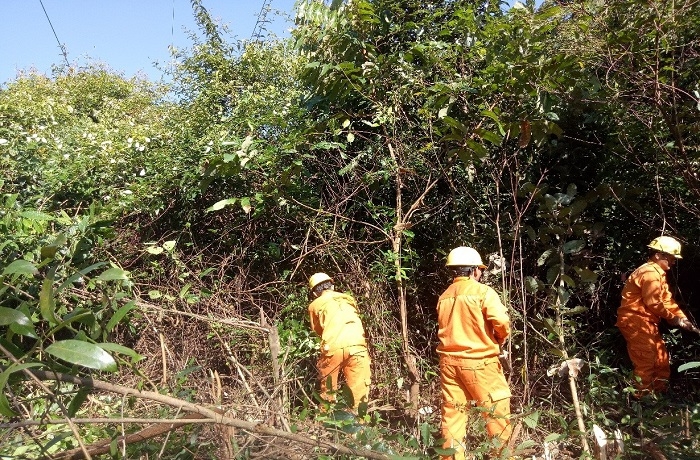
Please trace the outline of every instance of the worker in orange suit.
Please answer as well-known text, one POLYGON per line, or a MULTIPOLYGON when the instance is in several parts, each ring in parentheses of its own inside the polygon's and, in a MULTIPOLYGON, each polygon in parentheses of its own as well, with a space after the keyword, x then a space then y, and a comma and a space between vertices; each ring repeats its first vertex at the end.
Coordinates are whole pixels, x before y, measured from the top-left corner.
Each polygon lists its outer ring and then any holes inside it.
POLYGON ((330 391, 338 389, 338 374, 342 371, 353 398, 352 406, 355 410, 362 402, 367 403, 371 379, 370 359, 366 345, 365 332, 357 310, 357 304, 353 296, 335 291, 332 278, 324 273, 315 273, 309 280, 309 288, 314 299, 309 306, 310 321, 312 328, 321 338, 320 355, 317 365, 319 373, 321 397, 327 400, 333 400, 330 391))
POLYGON ((497 293, 490 287, 479 282, 485 265, 476 249, 458 246, 449 253, 446 265, 453 270, 454 281, 440 297, 437 304, 439 345, 437 350, 440 360, 440 373, 442 400, 441 431, 445 441, 442 447, 456 449, 456 454, 441 457, 459 460, 465 459, 464 441, 470 406, 476 405, 485 409, 482 413, 486 420, 486 428, 489 436, 496 439, 496 454, 500 454, 510 438, 511 428, 509 417, 511 392, 504 375, 500 360, 501 347, 510 335, 510 321, 507 309, 501 302, 497 293))
POLYGON ((692 331, 696 328, 692 325, 671 295, 667 281, 666 272, 674 266, 677 259, 681 259, 681 244, 674 238, 667 236, 661 236, 654 239, 648 246, 651 250, 648 261, 636 269, 627 279, 622 291, 622 300, 617 312, 617 326, 626 340, 628 353, 634 365, 634 374, 636 378, 637 398, 649 393, 666 391, 670 372, 669 355, 658 328, 661 319, 666 320, 670 325, 692 331))

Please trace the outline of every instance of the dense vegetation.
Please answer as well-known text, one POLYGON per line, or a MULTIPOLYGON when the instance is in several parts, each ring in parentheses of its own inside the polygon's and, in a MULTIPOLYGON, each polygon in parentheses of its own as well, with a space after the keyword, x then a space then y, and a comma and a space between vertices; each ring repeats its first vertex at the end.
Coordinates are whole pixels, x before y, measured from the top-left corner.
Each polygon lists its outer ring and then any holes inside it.
MULTIPOLYGON (((120 458, 352 458, 433 458, 438 452, 439 405, 434 308, 438 294, 451 282, 444 266, 446 253, 457 245, 475 246, 490 263, 486 279, 509 305, 515 331, 509 343, 516 449, 527 457, 587 458, 594 424, 625 440, 624 458, 696 458, 700 447, 700 341, 686 332, 664 328, 674 367, 671 397, 641 402, 632 398, 631 368, 620 333, 613 327, 623 278, 645 259, 647 242, 663 232, 684 242, 683 259, 671 276, 679 302, 690 317, 700 318, 696 272, 700 264, 700 7, 698 0, 526 3, 507 10, 497 1, 300 1, 293 38, 229 44, 200 1, 191 1, 203 36, 181 55, 168 86, 122 76, 103 68, 58 68, 52 76, 25 74, 0 86, 0 385, 0 458, 69 458, 70 450, 101 455, 89 445, 105 439, 104 455, 120 458), (359 300, 370 343, 373 366, 372 400, 360 426, 318 403, 315 375, 316 339, 308 329, 306 279, 316 271, 325 271, 359 300), (203 419, 164 434, 172 425, 156 422, 194 415, 203 419), (142 441, 121 438, 153 425, 142 441)), ((475 416, 468 437, 475 458, 486 458, 489 447, 475 416)))

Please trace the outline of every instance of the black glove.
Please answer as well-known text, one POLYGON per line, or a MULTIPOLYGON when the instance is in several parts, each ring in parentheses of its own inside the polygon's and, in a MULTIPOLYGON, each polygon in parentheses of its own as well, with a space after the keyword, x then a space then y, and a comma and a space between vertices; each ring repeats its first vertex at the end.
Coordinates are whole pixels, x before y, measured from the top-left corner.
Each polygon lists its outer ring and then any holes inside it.
POLYGON ((673 327, 678 327, 684 330, 700 334, 700 330, 687 319, 679 317, 675 317, 669 322, 673 327))

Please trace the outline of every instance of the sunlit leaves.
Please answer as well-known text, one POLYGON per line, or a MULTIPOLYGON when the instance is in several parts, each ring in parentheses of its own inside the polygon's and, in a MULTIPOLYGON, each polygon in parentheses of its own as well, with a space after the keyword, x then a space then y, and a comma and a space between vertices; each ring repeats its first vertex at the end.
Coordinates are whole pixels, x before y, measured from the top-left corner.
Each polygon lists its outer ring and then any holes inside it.
POLYGON ((53 356, 69 363, 94 369, 110 372, 115 372, 117 369, 117 365, 113 357, 108 353, 97 345, 83 341, 77 340, 69 339, 55 342, 47 347, 45 351, 53 356))
POLYGON ((1 275, 33 275, 39 272, 38 271, 34 264, 26 260, 20 259, 14 261, 4 268, 1 275))
POLYGON ((12 324, 17 324, 23 326, 27 326, 31 325, 31 320, 21 311, 4 307, 0 307, 0 326, 4 326, 12 324))
POLYGON ((128 272, 120 268, 116 267, 111 267, 99 275, 95 280, 102 281, 129 280, 129 276, 128 272))
POLYGON ((53 278, 47 278, 43 281, 39 299, 40 312, 43 319, 54 325, 58 323, 55 313, 56 307, 54 296, 53 282, 53 278))

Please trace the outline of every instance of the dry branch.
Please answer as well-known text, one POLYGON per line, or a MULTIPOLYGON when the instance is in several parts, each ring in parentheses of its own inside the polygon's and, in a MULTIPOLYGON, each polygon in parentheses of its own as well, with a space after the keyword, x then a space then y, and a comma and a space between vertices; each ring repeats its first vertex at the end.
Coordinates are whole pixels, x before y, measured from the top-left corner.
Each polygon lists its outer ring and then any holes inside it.
POLYGON ((388 460, 387 456, 370 450, 354 448, 312 437, 308 435, 290 433, 275 429, 265 424, 245 421, 224 416, 213 409, 159 393, 147 391, 143 391, 90 378, 86 378, 46 371, 26 370, 35 378, 41 380, 56 380, 81 386, 159 402, 184 411, 198 414, 204 417, 212 419, 215 424, 235 427, 251 433, 282 438, 295 442, 319 448, 327 452, 364 457, 369 459, 388 460))
MULTIPOLYGON (((190 423, 211 423, 215 421, 207 418, 199 414, 188 414, 186 420, 168 420, 134 419, 74 419, 73 423, 156 423, 156 425, 152 425, 132 434, 121 436, 116 439, 119 444, 127 445, 147 440, 171 431, 179 427, 184 426, 190 423)), ((99 455, 109 453, 112 439, 105 439, 84 447, 92 455, 99 455)), ((76 460, 85 458, 82 450, 79 448, 52 455, 51 460, 76 460)), ((40 421, 39 424, 50 423, 59 423, 63 421, 40 421)))

